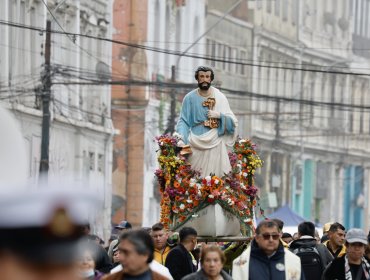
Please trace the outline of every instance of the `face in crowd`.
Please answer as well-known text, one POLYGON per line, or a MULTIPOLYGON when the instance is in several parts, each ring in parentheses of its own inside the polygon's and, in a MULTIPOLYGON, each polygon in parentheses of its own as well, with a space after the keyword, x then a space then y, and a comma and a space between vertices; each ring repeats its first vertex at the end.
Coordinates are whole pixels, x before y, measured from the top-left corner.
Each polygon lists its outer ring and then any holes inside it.
POLYGON ((345 231, 339 228, 336 231, 332 232, 330 231, 328 235, 329 239, 332 244, 334 244, 339 247, 340 246, 344 245, 345 241, 345 231))
POLYGON ((353 262, 358 262, 364 256, 366 247, 367 246, 362 243, 358 242, 353 242, 355 243, 346 243, 346 253, 348 257, 349 260, 353 262))
POLYGON ((123 272, 133 276, 138 275, 143 273, 149 269, 149 263, 153 260, 153 256, 154 246, 153 241, 150 235, 146 231, 140 230, 133 230, 125 233, 120 237, 118 248, 119 253, 120 261, 123 267, 123 272))
POLYGON ((78 263, 79 273, 81 279, 85 279, 90 277, 94 275, 95 266, 95 262, 91 251, 85 250, 82 254, 78 263))
POLYGON ((257 243, 260 249, 265 252, 266 255, 271 255, 278 249, 280 242, 281 233, 280 233, 278 228, 277 225, 273 224, 272 225, 268 224, 260 227, 258 232, 256 232, 255 240, 257 243))
POLYGON ((209 278, 213 279, 220 275, 224 262, 225 262, 225 258, 222 251, 221 251, 217 246, 213 245, 212 246, 206 247, 203 249, 201 259, 201 265, 204 272, 209 278))
POLYGON ((154 243, 154 245, 155 249, 159 250, 163 250, 166 246, 168 237, 168 233, 164 230, 166 229, 162 229, 160 230, 156 230, 151 232, 151 235, 153 239, 154 243))

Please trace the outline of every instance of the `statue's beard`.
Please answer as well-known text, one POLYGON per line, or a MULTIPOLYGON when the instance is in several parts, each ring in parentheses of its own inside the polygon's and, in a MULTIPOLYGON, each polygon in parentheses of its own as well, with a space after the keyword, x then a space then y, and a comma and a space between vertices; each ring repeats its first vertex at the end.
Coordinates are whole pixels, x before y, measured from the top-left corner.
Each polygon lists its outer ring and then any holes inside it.
POLYGON ((202 83, 198 83, 198 87, 202 90, 208 90, 210 88, 211 84, 212 83, 204 82, 202 83))

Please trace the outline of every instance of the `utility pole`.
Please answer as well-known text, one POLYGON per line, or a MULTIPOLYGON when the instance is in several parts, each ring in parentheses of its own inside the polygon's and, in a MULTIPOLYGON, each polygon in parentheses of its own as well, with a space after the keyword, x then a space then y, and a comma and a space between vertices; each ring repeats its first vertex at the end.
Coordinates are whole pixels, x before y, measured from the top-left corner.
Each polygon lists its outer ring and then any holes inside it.
POLYGON ((47 181, 48 177, 49 163, 49 155, 50 121, 50 110, 51 84, 51 71, 50 67, 51 47, 51 21, 47 19, 46 26, 46 30, 45 53, 45 67, 42 79, 43 86, 42 101, 42 108, 43 112, 42 123, 41 148, 40 169, 39 167, 40 176, 43 180, 47 181))

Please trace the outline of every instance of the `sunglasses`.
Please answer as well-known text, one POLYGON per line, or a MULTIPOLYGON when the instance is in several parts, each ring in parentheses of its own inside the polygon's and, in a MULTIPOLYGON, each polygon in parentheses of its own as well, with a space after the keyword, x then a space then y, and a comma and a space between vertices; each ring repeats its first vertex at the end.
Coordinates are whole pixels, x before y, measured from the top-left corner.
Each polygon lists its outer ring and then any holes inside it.
POLYGON ((279 234, 273 234, 263 233, 265 234, 260 234, 260 236, 262 236, 264 240, 270 240, 271 237, 273 240, 277 240, 281 237, 280 236, 279 234))

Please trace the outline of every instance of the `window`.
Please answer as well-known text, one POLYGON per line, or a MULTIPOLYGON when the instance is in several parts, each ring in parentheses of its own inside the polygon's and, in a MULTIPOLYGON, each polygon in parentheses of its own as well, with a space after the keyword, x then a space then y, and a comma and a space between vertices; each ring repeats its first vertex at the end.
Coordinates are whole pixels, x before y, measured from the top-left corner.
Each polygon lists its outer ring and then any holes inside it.
MULTIPOLYGON (((242 50, 240 52, 240 62, 245 63, 246 63, 246 59, 247 55, 246 56, 246 51, 242 50)), ((245 75, 246 73, 246 66, 244 65, 240 65, 240 73, 241 75, 245 75)))
POLYGON ((280 0, 275 0, 275 16, 280 16, 280 0))
POLYGON ((93 152, 89 152, 89 170, 91 171, 95 171, 95 153, 93 152))
POLYGON ((262 8, 262 1, 264 0, 255 0, 257 4, 257 8, 260 9, 262 8))
MULTIPOLYGON (((176 47, 176 51, 180 51, 181 49, 181 37, 182 31, 182 21, 181 12, 179 9, 176 14, 176 47)), ((158 40, 158 38, 155 39, 158 40)))
MULTIPOLYGON (((229 46, 225 46, 224 51, 224 60, 229 61, 230 61, 231 52, 231 48, 229 46)), ((231 64, 226 62, 224 64, 224 70, 231 71, 231 64)))
MULTIPOLYGON (((237 50, 236 48, 232 48, 231 51, 231 60, 235 62, 237 61, 237 50)), ((232 63, 234 64, 230 64, 231 70, 231 72, 236 73, 237 69, 238 68, 236 63, 232 63)))
POLYGON ((287 21, 288 17, 288 0, 281 0, 283 1, 282 5, 283 3, 282 17, 283 21, 287 21))
POLYGON ((213 41, 209 39, 207 39, 207 42, 208 54, 212 60, 210 60, 210 65, 213 67, 215 67, 215 63, 214 59, 216 55, 216 43, 213 41))
POLYGON ((98 154, 98 171, 102 173, 104 173, 104 156, 102 154, 98 154))
POLYGON ((291 7, 292 23, 294 26, 297 22, 297 1, 293 0, 292 0, 291 4, 292 3, 291 7))
MULTIPOLYGON (((223 45, 219 43, 217 43, 217 49, 216 58, 218 59, 222 59, 223 55, 223 53, 224 45, 223 45)), ((217 61, 216 66, 217 68, 222 69, 223 67, 223 63, 219 61, 217 61)))
POLYGON ((266 9, 268 13, 271 13, 272 5, 272 0, 267 0, 266 5, 266 9))

